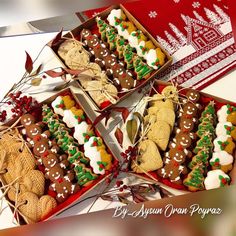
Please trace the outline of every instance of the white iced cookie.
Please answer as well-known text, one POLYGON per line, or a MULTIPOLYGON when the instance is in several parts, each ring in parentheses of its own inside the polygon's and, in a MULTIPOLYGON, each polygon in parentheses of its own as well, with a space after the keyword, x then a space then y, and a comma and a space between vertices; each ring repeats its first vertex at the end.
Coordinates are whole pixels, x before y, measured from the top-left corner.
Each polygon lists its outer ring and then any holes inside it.
POLYGON ((222 146, 221 143, 223 143, 227 141, 228 137, 229 136, 220 135, 222 136, 218 136, 213 142, 214 146, 214 152, 218 152, 222 150, 221 147, 222 146))
POLYGON ((60 115, 63 116, 64 116, 64 109, 60 107, 60 104, 63 104, 63 100, 61 96, 58 96, 51 104, 52 107, 55 113, 60 115))
POLYGON ((155 69, 159 69, 158 68, 155 64, 155 63, 157 60, 158 59, 157 54, 155 49, 150 49, 146 55, 145 54, 145 58, 146 60, 148 65, 153 68, 155 69))
POLYGON ((141 58, 146 58, 147 52, 143 53, 143 52, 142 48, 145 47, 145 43, 147 43, 145 41, 141 41, 138 45, 136 49, 137 51, 138 56, 143 57, 141 58))
POLYGON ((96 137, 92 136, 94 137, 90 137, 89 141, 84 144, 84 153, 85 157, 89 158, 90 160, 90 165, 92 168, 94 173, 97 174, 105 174, 105 170, 100 168, 98 163, 102 161, 101 154, 98 149, 97 146, 94 146, 94 141, 100 138, 96 137))
POLYGON ((216 133, 217 137, 220 136, 226 136, 230 137, 230 130, 231 130, 230 128, 232 127, 232 123, 230 122, 225 122, 221 123, 218 123, 216 127, 216 133))
POLYGON ((89 124, 88 126, 87 122, 83 121, 81 123, 76 125, 75 128, 74 135, 73 135, 76 140, 77 140, 80 145, 83 145, 85 143, 85 139, 84 134, 87 133, 87 132, 89 128, 89 124))
POLYGON ((135 37, 135 32, 137 31, 135 31, 131 32, 131 33, 128 38, 128 39, 130 46, 136 49, 137 49, 138 45, 139 45, 139 41, 137 37, 136 35, 135 37))
POLYGON ((218 120, 220 123, 227 122, 227 115, 228 117, 227 110, 228 110, 227 105, 225 105, 221 107, 217 112, 218 120))
POLYGON ((74 114, 71 110, 66 110, 64 111, 63 122, 66 123, 67 127, 71 128, 75 127, 78 123, 78 118, 77 120, 74 114))
POLYGON ((234 159, 232 155, 231 155, 225 151, 221 151, 217 152, 214 152, 211 159, 210 160, 209 162, 213 167, 215 162, 216 164, 217 166, 219 162, 220 167, 221 166, 231 165, 232 164, 234 159))
POLYGON ((121 25, 118 25, 117 27, 118 33, 121 37, 122 35, 127 41, 130 35, 128 31, 129 30, 123 29, 121 25))
POLYGON ((117 19, 122 19, 124 20, 126 18, 122 10, 120 9, 115 9, 111 10, 111 11, 109 15, 108 14, 107 20, 111 26, 112 26, 116 27, 117 25, 117 23, 116 19, 119 18, 117 19))
POLYGON ((222 187, 229 184, 230 180, 230 177, 221 170, 212 170, 207 173, 207 176, 204 181, 205 187, 207 190, 222 187))

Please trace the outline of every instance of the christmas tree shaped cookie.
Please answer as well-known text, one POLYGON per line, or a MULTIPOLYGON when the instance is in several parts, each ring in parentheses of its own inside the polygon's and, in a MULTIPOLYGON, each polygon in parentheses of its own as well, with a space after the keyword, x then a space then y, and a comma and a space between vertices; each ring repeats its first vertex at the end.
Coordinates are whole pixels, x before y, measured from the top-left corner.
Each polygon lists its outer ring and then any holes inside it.
POLYGON ((110 50, 115 50, 116 48, 116 40, 117 34, 115 29, 111 27, 108 27, 106 30, 106 35, 107 41, 109 45, 110 50))
POLYGON ((195 192, 196 191, 203 190, 204 188, 204 170, 202 165, 196 165, 188 175, 186 179, 183 182, 185 186, 189 189, 189 191, 195 192))
POLYGON ((106 41, 107 37, 106 36, 106 30, 108 26, 108 24, 103 20, 99 17, 96 17, 96 20, 99 32, 101 35, 101 39, 104 41, 106 41))
POLYGON ((197 165, 202 164, 200 165, 207 166, 208 164, 208 160, 210 156, 209 153, 210 155, 210 150, 207 148, 203 148, 205 149, 200 150, 192 159, 188 166, 191 170, 192 169, 197 165))
POLYGON ((118 53, 119 59, 122 59, 124 56, 124 48, 126 44, 126 40, 121 36, 117 35, 116 40, 116 49, 118 53))
POLYGON ((196 147, 195 147, 193 152, 196 154, 201 150, 204 150, 205 148, 209 148, 210 151, 210 153, 213 147, 213 145, 211 135, 209 132, 207 132, 200 138, 201 139, 197 141, 196 147))
POLYGON ((215 117, 216 112, 215 109, 215 103, 214 101, 210 101, 208 105, 207 105, 202 113, 200 118, 200 122, 203 122, 203 119, 208 117, 208 119, 210 114, 214 119, 215 117))
POLYGON ((134 69, 137 75, 137 79, 139 80, 143 79, 147 79, 150 75, 153 70, 152 68, 148 66, 145 62, 143 62, 141 58, 137 56, 135 56, 133 60, 134 69))
POLYGON ((127 69, 132 69, 133 67, 133 61, 134 53, 132 48, 128 43, 124 48, 124 60, 127 66, 127 69))

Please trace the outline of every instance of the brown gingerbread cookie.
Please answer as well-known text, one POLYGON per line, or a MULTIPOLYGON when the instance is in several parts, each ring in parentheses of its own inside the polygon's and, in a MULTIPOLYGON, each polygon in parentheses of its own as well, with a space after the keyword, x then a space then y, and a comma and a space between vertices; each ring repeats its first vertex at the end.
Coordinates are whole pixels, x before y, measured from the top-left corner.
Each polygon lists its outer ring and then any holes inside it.
POLYGON ((188 150, 189 148, 189 146, 190 148, 192 144, 192 140, 191 138, 188 134, 184 133, 180 133, 178 134, 177 134, 173 140, 173 142, 170 142, 169 147, 172 148, 176 148, 180 150, 184 151, 184 152, 188 157, 192 157, 192 152, 188 150))
POLYGON ((178 184, 182 184, 181 174, 182 175, 184 175, 188 173, 186 166, 182 165, 181 166, 181 162, 178 162, 172 159, 166 159, 164 167, 158 170, 157 173, 160 177, 164 178, 168 178, 172 183, 178 184))

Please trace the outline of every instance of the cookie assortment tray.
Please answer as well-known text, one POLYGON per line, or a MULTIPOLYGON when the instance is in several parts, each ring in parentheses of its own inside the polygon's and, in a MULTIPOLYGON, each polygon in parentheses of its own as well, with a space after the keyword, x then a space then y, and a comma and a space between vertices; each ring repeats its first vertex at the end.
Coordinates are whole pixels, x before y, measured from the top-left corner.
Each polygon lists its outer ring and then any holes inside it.
MULTIPOLYGON (((81 54, 81 46, 68 52, 68 43, 64 42, 72 38, 83 42, 87 51, 92 57, 91 62, 88 62, 87 68, 77 79, 79 87, 84 91, 84 94, 90 98, 98 110, 104 110, 109 108, 113 105, 126 98, 135 91, 138 90, 153 79, 157 75, 168 67, 172 63, 172 59, 166 51, 144 27, 127 11, 123 5, 114 5, 85 22, 62 37, 62 38, 56 45, 52 45, 52 41, 48 44, 59 58, 71 69, 82 69, 86 68, 77 64, 85 61, 89 59, 83 54, 81 54), (87 46, 92 44, 95 35, 98 35, 96 45, 101 42, 104 47, 108 48, 109 56, 104 57, 107 58, 111 55, 116 57, 110 58, 116 63, 116 70, 107 61, 104 68, 101 66, 100 70, 95 63, 100 65, 96 53, 96 49, 93 48, 95 52, 95 60, 93 55, 87 46), (92 78, 94 80, 107 81, 101 85, 96 81, 90 86, 87 82, 93 77, 98 77, 98 71, 102 72, 106 73, 98 79, 92 78), (121 37, 125 46, 121 45, 121 47, 125 48, 125 52, 130 52, 132 56, 128 53, 123 55, 118 48, 118 41, 118 37, 121 37), (123 80, 120 75, 115 74, 117 68, 124 71, 123 80), (128 42, 127 38, 128 30, 132 31, 134 35, 128 42), (90 30, 89 36, 85 41, 86 29, 90 30), (146 59, 141 58, 143 53, 149 62, 148 66, 146 59), (71 56, 76 54, 76 60, 71 60, 71 56), (100 89, 100 93, 96 93, 92 90, 100 89), (142 78, 137 78, 141 74, 146 76, 142 78), (141 72, 139 71, 141 63, 143 66, 141 72), (156 62, 151 63, 153 58, 156 58, 156 62), (130 45, 134 46, 136 41, 136 49, 130 45), (116 22, 110 18, 116 18, 116 22), (95 73, 91 75, 91 70, 95 73), (150 69, 149 73, 145 73, 150 69), (101 97, 100 101, 97 97, 101 97), (124 14, 124 21, 122 18, 124 14), (140 45, 137 46, 138 41, 140 45)), ((72 44, 79 43, 74 41, 72 44)), ((73 47, 70 44, 69 48, 73 47)))
POLYGON ((31 223, 47 220, 75 203, 97 185, 110 176, 112 168, 118 163, 117 160, 103 140, 97 129, 92 127, 91 121, 84 110, 77 97, 70 89, 65 89, 41 103, 39 107, 30 114, 25 114, 17 120, 13 120, 7 123, 8 130, 1 135, 0 144, 1 152, 6 156, 1 156, 1 180, 4 186, 10 185, 10 189, 6 191, 6 197, 10 205, 20 218, 20 224, 31 223), (16 128, 10 128, 14 124, 16 128))
POLYGON ((137 136, 138 143, 135 147, 136 153, 134 160, 130 167, 132 173, 145 179, 152 179, 174 189, 179 193, 183 192, 187 193, 202 190, 216 188, 235 183, 236 170, 235 163, 235 158, 236 154, 235 147, 235 103, 201 92, 190 89, 177 87, 165 82, 157 81, 149 95, 146 109, 143 118, 138 137, 137 136), (190 144, 184 143, 185 141, 190 144))

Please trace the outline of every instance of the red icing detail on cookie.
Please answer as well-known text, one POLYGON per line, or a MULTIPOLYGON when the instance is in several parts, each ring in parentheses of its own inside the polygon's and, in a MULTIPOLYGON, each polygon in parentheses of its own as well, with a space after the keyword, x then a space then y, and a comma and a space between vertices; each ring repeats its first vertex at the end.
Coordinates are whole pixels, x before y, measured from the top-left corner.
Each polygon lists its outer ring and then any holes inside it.
POLYGON ((36 135, 33 139, 35 142, 40 141, 41 137, 41 135, 36 135))
POLYGON ((63 182, 63 178, 59 178, 58 181, 58 183, 62 183, 63 182))
POLYGON ((43 153, 43 157, 47 157, 49 154, 48 150, 43 153))

